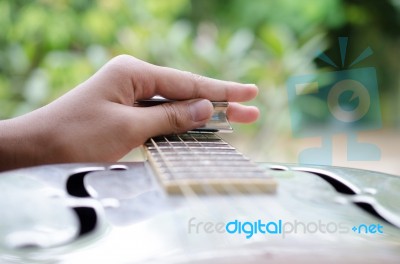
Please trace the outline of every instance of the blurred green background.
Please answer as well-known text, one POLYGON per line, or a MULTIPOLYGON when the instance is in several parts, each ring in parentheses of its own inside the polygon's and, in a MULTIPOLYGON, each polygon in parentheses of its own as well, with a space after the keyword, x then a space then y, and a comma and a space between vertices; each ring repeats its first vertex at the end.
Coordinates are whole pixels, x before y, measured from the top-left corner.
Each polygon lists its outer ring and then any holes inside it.
POLYGON ((324 51, 336 62, 340 61, 337 40, 340 36, 349 36, 348 58, 354 59, 369 45, 375 53, 355 67, 376 67, 384 129, 396 130, 400 125, 400 108, 400 1, 392 0, 254 0, 250 1, 236 0, 215 1, 211 0, 101 0, 97 1, 81 0, 0 1, 0 119, 10 118, 33 110, 52 101, 85 80, 113 56, 126 53, 155 64, 177 68, 212 77, 256 84, 261 88, 258 98, 250 103, 259 106, 262 112, 261 118, 253 125, 235 125, 236 133, 226 137, 257 160, 294 161, 297 151, 290 147, 291 133, 287 101, 286 80, 292 76, 331 70, 327 64, 316 59, 316 51, 324 51))

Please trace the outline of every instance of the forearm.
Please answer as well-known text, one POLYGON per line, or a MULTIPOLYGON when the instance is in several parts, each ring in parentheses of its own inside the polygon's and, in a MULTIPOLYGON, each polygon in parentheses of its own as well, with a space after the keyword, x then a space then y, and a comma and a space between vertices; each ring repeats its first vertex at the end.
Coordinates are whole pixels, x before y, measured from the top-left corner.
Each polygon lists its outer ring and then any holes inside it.
POLYGON ((41 140, 37 128, 39 124, 34 124, 36 120, 30 120, 30 118, 25 116, 16 118, 0 121, 0 171, 36 165, 39 164, 43 157, 43 140, 41 140))

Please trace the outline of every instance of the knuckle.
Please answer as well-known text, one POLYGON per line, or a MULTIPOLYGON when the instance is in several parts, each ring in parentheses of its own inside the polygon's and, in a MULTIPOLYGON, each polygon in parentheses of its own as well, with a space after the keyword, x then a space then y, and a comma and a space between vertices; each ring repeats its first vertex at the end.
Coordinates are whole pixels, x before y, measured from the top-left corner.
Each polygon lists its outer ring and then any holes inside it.
POLYGON ((206 79, 207 78, 203 76, 192 72, 186 71, 185 73, 188 77, 191 82, 193 83, 192 90, 191 98, 199 98, 200 96, 201 91, 200 90, 201 85, 206 79))
POLYGON ((113 70, 119 72, 123 74, 128 74, 134 69, 138 68, 139 65, 141 61, 138 59, 132 56, 124 54, 115 57, 110 60, 109 65, 113 70))
POLYGON ((132 63, 130 62, 135 61, 138 60, 134 57, 130 55, 124 54, 120 54, 122 55, 118 55, 112 59, 112 63, 113 62, 117 64, 121 64, 132 63))
POLYGON ((161 105, 164 110, 167 121, 173 133, 178 133, 184 130, 185 125, 183 116, 181 112, 176 105, 170 103, 166 103, 161 105))
POLYGON ((204 80, 204 77, 200 75, 195 73, 189 72, 190 77, 193 81, 198 82, 200 82, 204 80))

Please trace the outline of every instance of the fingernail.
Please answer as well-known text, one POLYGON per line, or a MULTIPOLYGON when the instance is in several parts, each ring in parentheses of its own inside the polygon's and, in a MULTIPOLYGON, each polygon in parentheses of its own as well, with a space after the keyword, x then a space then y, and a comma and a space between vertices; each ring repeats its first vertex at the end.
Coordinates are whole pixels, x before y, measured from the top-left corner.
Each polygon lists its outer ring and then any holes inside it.
POLYGON ((205 99, 201 99, 193 102, 189 104, 189 110, 191 117, 192 121, 198 122, 207 119, 211 116, 213 109, 211 102, 205 99))

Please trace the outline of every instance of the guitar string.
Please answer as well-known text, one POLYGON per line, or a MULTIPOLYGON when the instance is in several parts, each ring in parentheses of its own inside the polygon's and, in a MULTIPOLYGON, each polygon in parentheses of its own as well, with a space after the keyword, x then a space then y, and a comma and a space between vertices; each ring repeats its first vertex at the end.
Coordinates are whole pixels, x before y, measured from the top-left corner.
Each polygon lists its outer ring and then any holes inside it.
MULTIPOLYGON (((185 198, 190 200, 190 203, 195 204, 194 208, 201 208, 203 204, 196 194, 191 189, 184 186, 183 186, 179 188, 181 189, 181 191, 185 198)), ((173 172, 171 170, 172 166, 169 163, 169 161, 161 150, 157 142, 152 138, 151 137, 152 146, 156 148, 157 152, 160 156, 162 162, 165 163, 165 170, 166 168, 169 172, 171 176, 173 172)), ((188 241, 189 237, 186 233, 184 229, 178 229, 177 231, 183 235, 181 235, 176 236, 179 238, 181 246, 186 247, 186 251, 188 249, 191 249, 184 245, 190 245, 190 241, 188 241)), ((178 222, 178 223, 182 221, 177 214, 173 213, 172 214, 172 220, 178 222)), ((153 167, 159 171, 155 172, 160 176, 158 177, 163 177, 162 172, 157 169, 161 166, 155 162, 154 166, 153 167)), ((150 158, 153 158, 153 154, 148 150, 150 158)), ((192 207, 191 206, 187 208, 191 211, 192 211, 192 207)), ((161 180, 161 185, 165 183, 161 180)), ((164 139, 166 139, 165 136, 164 139)))
MULTIPOLYGON (((254 216, 260 217, 260 213, 264 214, 269 211, 268 205, 264 201, 265 196, 265 192, 262 187, 257 184, 244 184, 238 189, 235 185, 229 184, 224 185, 228 191, 231 196, 228 204, 232 204, 231 199, 236 200, 233 204, 242 206, 241 209, 244 207, 245 208, 244 213, 246 218, 251 218, 247 220, 250 220, 254 216), (259 200, 259 194, 264 195, 259 200), (248 195, 250 192, 251 196, 248 195)), ((264 174, 266 171, 260 168, 241 153, 236 150, 236 148, 232 148, 235 154, 240 155, 241 159, 238 161, 242 162, 245 161, 249 166, 250 170, 245 172, 248 176, 251 172, 253 175, 255 172, 264 174)), ((223 142, 228 145, 219 135, 213 134, 223 142)), ((257 180, 257 178, 253 179, 248 179, 251 181, 257 180)))
MULTIPOLYGON (((234 185, 230 184, 223 184, 224 192, 230 195, 230 198, 225 195, 218 195, 224 198, 226 204, 231 207, 233 203, 238 211, 243 211, 247 216, 249 212, 248 208, 254 208, 254 201, 252 201, 252 206, 248 206, 249 201, 243 201, 243 198, 248 198, 245 192, 254 192, 261 193, 257 185, 244 185, 245 193, 234 185), (240 204, 245 204, 245 211, 240 204), (234 201, 232 204, 232 199, 234 201), (238 194, 240 197, 238 198, 238 194)), ((211 186, 204 181, 199 181, 202 185, 203 191, 209 194, 215 195, 220 193, 211 186)), ((185 185, 180 185, 181 190, 183 194, 187 197, 198 197, 195 191, 191 190, 191 188, 185 185)), ((241 162, 246 161, 250 162, 240 153, 231 147, 218 136, 214 135, 219 139, 219 142, 221 142, 226 146, 233 150, 234 154, 239 154, 243 159, 238 160, 241 162)), ((158 149, 159 153, 171 171, 172 172, 174 170, 172 166, 166 158, 163 152, 159 147, 158 149)), ((203 142, 196 140, 198 139, 191 134, 192 140, 193 138, 197 144, 203 149, 208 149, 204 144, 208 144, 212 142, 203 142)), ((193 148, 180 136, 178 136, 180 142, 183 142, 188 149, 193 152, 193 148)), ((176 149, 172 142, 166 138, 166 141, 168 141, 170 147, 176 152, 176 149)), ((251 168, 256 168, 256 164, 252 164, 251 168)), ((263 206, 256 206, 260 209, 264 209, 263 206)), ((196 203, 198 206, 198 199, 196 199, 196 203)), ((256 203, 259 205, 262 203, 256 203)), ((179 181, 176 182, 179 184, 179 181)))
MULTIPOLYGON (((247 215, 250 207, 248 204, 244 204, 242 198, 237 196, 241 195, 243 190, 239 190, 235 185, 229 183, 229 181, 215 185, 210 184, 206 181, 199 180, 203 189, 207 195, 211 195, 213 197, 217 197, 221 207, 208 206, 209 215, 213 218, 210 219, 220 219, 224 211, 219 208, 230 208, 230 213, 236 216, 242 214, 247 215), (218 186, 222 191, 216 190, 218 186)), ((213 133, 211 134, 190 134, 191 137, 206 154, 211 153, 216 154, 224 148, 228 149, 226 153, 222 153, 219 155, 227 156, 222 159, 222 163, 232 164, 232 154, 237 155, 236 150, 213 133), (207 150, 207 145, 209 148, 209 144, 216 145, 222 145, 207 150), (198 135, 200 137, 206 137, 206 139, 199 141, 198 135), (213 141, 215 137, 218 141, 213 141)), ((214 242, 218 245, 231 248, 237 241, 228 236, 223 236, 214 242)), ((211 165, 216 167, 217 171, 214 173, 223 173, 217 161, 213 165, 211 161, 211 165)), ((243 157, 240 157, 239 161, 243 161, 243 157)), ((190 151, 194 150, 188 146, 190 151)), ((226 216, 222 219, 226 220, 226 216)), ((240 241, 241 244, 243 241, 240 241)))
MULTIPOLYGON (((205 181, 201 182, 207 187, 212 190, 213 194, 217 194, 221 200, 225 203, 227 207, 234 208, 233 212, 237 212, 237 214, 241 214, 245 217, 253 216, 255 210, 257 215, 257 213, 265 211, 265 206, 262 201, 256 200, 258 202, 254 202, 254 198, 250 200, 248 193, 254 194, 255 193, 261 193, 262 191, 257 185, 249 184, 251 185, 245 184, 242 186, 245 188, 238 189, 237 186, 228 182, 223 184, 225 194, 222 195, 211 186, 205 181), (228 194, 229 196, 225 195, 228 194)), ((257 166, 249 160, 242 154, 232 147, 221 138, 213 133, 212 135, 217 138, 219 142, 222 142, 225 146, 229 146, 232 152, 228 154, 228 158, 232 154, 239 155, 240 159, 238 161, 242 162, 245 161, 245 163, 250 164, 252 169, 257 168, 257 166)), ((234 246, 235 241, 234 241, 225 235, 223 240, 227 246, 234 246)), ((194 138, 205 150, 204 142, 200 142, 194 136, 194 138)), ((231 159, 227 158, 228 163, 232 163, 231 159)), ((217 211, 217 214, 223 212, 221 211, 217 211)), ((249 171, 245 171, 245 173, 249 173, 249 171)), ((239 242, 244 243, 244 240, 239 242)), ((245 250, 246 255, 248 251, 245 250)), ((251 242, 255 242, 254 240, 251 242)))
MULTIPOLYGON (((227 183, 223 185, 228 194, 242 195, 241 196, 241 198, 248 198, 249 193, 253 194, 264 193, 261 187, 260 187, 256 184, 243 184, 240 189, 233 184, 229 184, 229 182, 227 182, 227 183)), ((227 143, 220 137, 217 135, 213 134, 213 135, 226 145, 230 147, 232 151, 230 154, 240 155, 240 159, 237 161, 246 163, 251 166, 247 166, 250 170, 251 171, 246 171, 243 173, 248 175, 248 174, 252 173, 253 175, 255 172, 262 173, 266 173, 260 169, 257 165, 253 163, 242 154, 232 147, 227 143)), ((203 144, 200 141, 199 144, 203 144)), ((242 181, 245 178, 241 178, 242 181)), ((249 179, 251 181, 255 179, 249 179)), ((247 208, 247 203, 245 203, 245 204, 247 208)), ((231 162, 233 161, 228 161, 231 162)))
MULTIPOLYGON (((238 211, 244 210, 240 206, 241 201, 237 199, 237 198, 234 194, 242 193, 240 191, 228 182, 218 186, 223 189, 222 193, 217 190, 215 185, 215 188, 212 184, 208 184, 207 181, 198 180, 201 186, 207 195, 218 196, 219 200, 223 202, 226 206, 233 207, 238 211)), ((206 150, 208 149, 203 145, 207 143, 198 140, 195 136, 191 135, 191 137, 201 149, 206 150)), ((219 138, 218 142, 222 145, 227 146, 229 150, 235 150, 219 138)), ((221 154, 223 155, 227 155, 227 159, 229 163, 229 158, 230 154, 221 154)), ((212 141, 205 141, 209 144, 213 144, 212 141)), ((192 149, 189 145, 189 150, 193 151, 193 147, 192 149)), ((215 163, 214 166, 218 167, 218 163, 215 163)), ((218 210, 216 213, 219 214, 222 212, 218 210)), ((222 148, 217 147, 219 151, 222 148)), ((215 150, 213 148, 210 152, 215 150)), ((180 136, 179 138, 184 141, 180 136)), ((201 135, 207 135, 206 133, 201 135)), ((215 173, 220 173, 219 171, 215 173)), ((214 141, 214 145, 216 144, 214 141)))
MULTIPOLYGON (((229 194, 242 194, 243 197, 248 197, 248 196, 244 194, 249 193, 254 193, 252 192, 259 193, 263 191, 259 189, 257 185, 250 185, 244 184, 245 193, 241 190, 238 190, 235 185, 230 184, 228 183, 229 184, 224 184, 223 187, 225 188, 225 192, 229 194)), ((213 190, 212 186, 211 186, 204 181, 199 181, 203 183, 203 189, 205 189, 208 193, 212 192, 212 194, 218 193, 218 191, 213 191, 213 190)), ((251 162, 246 159, 245 158, 242 154, 238 152, 233 148, 231 147, 235 154, 237 154, 244 158, 239 161, 245 161, 251 163, 251 162)), ((192 151, 194 150, 181 137, 179 137, 180 141, 185 143, 186 147, 192 151)), ((203 144, 203 143, 198 141, 195 137, 192 137, 197 143, 205 149, 206 149, 203 144)), ((221 138, 215 135, 221 142, 228 146, 230 146, 228 144, 224 142, 221 138)), ((173 149, 175 150, 174 145, 173 146, 169 140, 169 146, 173 149)), ((257 168, 256 164, 251 164, 253 168, 257 168)), ((175 169, 171 168, 169 169, 173 170, 175 169)), ((169 166, 174 166, 170 164, 169 166)), ((163 154, 164 158, 166 157, 163 154)))
MULTIPOLYGON (((210 208, 207 203, 203 202, 204 201, 200 199, 196 199, 198 198, 198 196, 195 191, 191 190, 192 189, 188 186, 181 184, 180 185, 178 180, 177 182, 181 190, 188 202, 190 204, 195 206, 190 206, 188 207, 191 212, 192 210, 192 214, 206 218, 212 219, 210 213, 210 208), (199 210, 199 203, 199 201, 201 206, 200 207, 204 210, 199 210), (195 213, 194 213, 192 209, 196 208, 197 209, 195 213), (193 202, 193 197, 197 197, 196 198, 193 202)), ((223 237, 222 241, 226 244, 230 244, 230 241, 226 239, 228 238, 223 237)), ((180 137, 180 141, 184 142, 185 147, 189 147, 187 143, 180 137)), ((182 244, 185 245, 190 245, 190 243, 184 243, 188 241, 184 240, 182 244)), ((184 239, 189 239, 189 237, 187 236, 180 236, 184 239)), ((167 139, 165 140, 168 141, 170 146, 172 146, 171 142, 167 139)), ((173 171, 173 167, 168 168, 172 171, 173 171)), ((167 164, 171 166, 171 164, 167 161, 167 164)), ((203 188, 206 187, 211 187, 209 186, 202 186, 203 188)), ((163 154, 164 158, 166 157, 163 154)), ((189 150, 192 151, 194 150, 189 150)))
MULTIPOLYGON (((184 195, 188 203, 186 207, 191 215, 199 217, 202 219, 212 219, 213 213, 207 203, 202 199, 197 199, 199 197, 196 192, 186 185, 180 184, 179 180, 176 182, 184 195), (195 201, 192 197, 196 197, 195 201), (200 207, 199 205, 200 202, 200 207)), ((192 250, 190 240, 191 240, 190 236, 187 234, 183 236, 180 236, 181 240, 181 244, 187 249, 184 251, 188 251, 192 250)), ((185 140, 178 136, 179 139, 188 150, 193 151, 185 140)), ((166 138, 166 140, 174 151, 176 150, 171 143, 171 141, 166 138)), ((210 244, 214 244, 217 242, 212 239, 210 244)), ((223 239, 225 245, 228 241, 224 237, 223 239)), ((172 166, 171 170, 173 171, 174 169, 172 166)), ((203 188, 207 186, 199 186, 203 188)), ((178 158, 181 155, 177 155, 178 158)), ((185 230, 188 232, 190 230, 185 230)))

